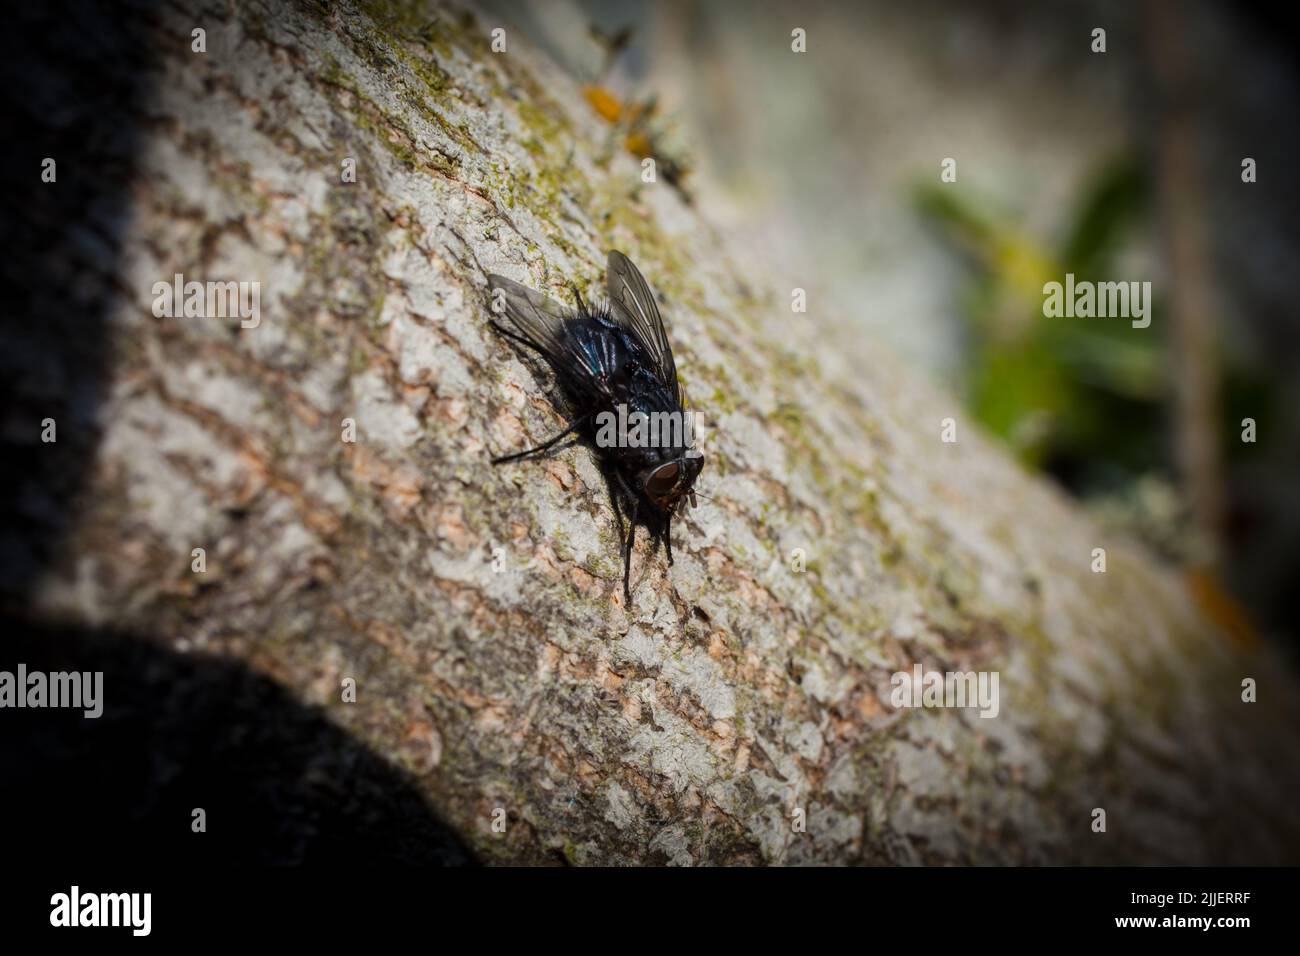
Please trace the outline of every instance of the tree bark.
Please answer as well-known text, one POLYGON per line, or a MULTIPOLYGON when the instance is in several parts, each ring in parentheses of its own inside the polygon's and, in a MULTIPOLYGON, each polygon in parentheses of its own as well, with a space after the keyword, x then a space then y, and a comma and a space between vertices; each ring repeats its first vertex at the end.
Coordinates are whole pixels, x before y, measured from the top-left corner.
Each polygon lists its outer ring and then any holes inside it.
POLYGON ((1267 649, 1234 647, 1198 612, 1177 575, 1131 544, 1108 537, 1060 492, 1018 468, 940 396, 854 332, 854 316, 789 310, 789 293, 749 266, 743 237, 719 235, 668 182, 650 183, 569 78, 506 25, 451 6, 177 2, 126 8, 109 32, 141 44, 126 62, 100 63, 125 89, 108 124, 27 101, 34 143, 61 143, 57 199, 39 199, 19 215, 48 242, 17 251, 18 268, 74 289, 75 309, 48 290, 32 294, 49 323, 17 336, 43 346, 54 370, 35 374, 12 349, 6 435, 27 462, 22 534, 8 541, 40 572, 10 594, 26 616, 146 633, 170 649, 243 661, 398 766, 480 860, 597 863, 1184 863, 1297 862, 1295 683, 1267 649), (598 283, 608 248, 626 251, 660 295, 685 390, 708 426, 702 504, 675 525, 673 567, 639 535, 626 607, 615 518, 590 449, 571 446, 547 461, 492 467, 489 458, 535 444, 563 426, 534 367, 490 330, 485 275, 497 271, 567 302, 567 282, 598 283), (894 708, 890 676, 920 663, 926 670, 998 672, 1000 711, 894 708), (261 321, 153 315, 154 285, 184 280, 260 282, 261 321), (44 517, 27 482, 68 491, 69 517, 44 517), (58 421, 58 445, 38 442, 46 415, 58 421), (506 26, 506 52, 491 51, 491 28, 506 26), (1242 702, 1242 679, 1257 680, 1259 703, 1242 702), (1093 572, 1093 548, 1106 548, 1106 572, 1093 572), (192 52, 194 28, 206 30, 206 53, 192 52), (951 416, 958 440, 940 441, 951 416))

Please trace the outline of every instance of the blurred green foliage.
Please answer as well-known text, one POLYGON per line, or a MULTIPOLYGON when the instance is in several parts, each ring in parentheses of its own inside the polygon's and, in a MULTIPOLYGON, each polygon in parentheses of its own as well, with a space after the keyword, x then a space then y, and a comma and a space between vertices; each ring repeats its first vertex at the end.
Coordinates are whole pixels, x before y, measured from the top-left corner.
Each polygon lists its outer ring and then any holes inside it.
MULTIPOLYGON (((1052 470, 1078 491, 1113 487, 1162 465, 1165 459, 1166 342, 1160 322, 1139 331, 1123 319, 1048 318, 1043 315, 1043 285, 1073 272, 1076 282, 1128 280, 1116 272, 1118 256, 1149 211, 1149 189, 1140 164, 1124 157, 1105 166, 1085 184, 1062 237, 1052 242, 1025 233, 1016 217, 947 184, 927 183, 915 188, 914 199, 920 214, 960 248, 972 266, 971 282, 963 296, 966 342, 963 390, 970 410, 987 428, 1004 438, 1027 464, 1052 470)), ((1155 301, 1152 315, 1160 315, 1160 302, 1155 301)))
MULTIPOLYGON (((1053 241, 1030 235, 1019 223, 1019 217, 952 185, 928 181, 915 187, 913 196, 918 213, 959 250, 972 267, 961 310, 965 340, 962 390, 970 412, 987 428, 1004 439, 1026 464, 1049 472, 1073 491, 1111 513, 1164 554, 1185 558, 1191 545, 1174 476, 1171 398, 1173 394, 1169 326, 1157 286, 1152 285, 1151 327, 1137 330, 1120 318, 1054 318, 1043 315, 1044 284, 1074 274, 1076 282, 1132 281, 1141 277, 1122 274, 1122 256, 1149 226, 1154 212, 1150 182, 1140 162, 1124 156, 1106 164, 1084 182, 1061 237, 1053 241)), ((1276 387, 1256 369, 1242 362, 1221 333, 1223 447, 1229 462, 1260 450, 1238 440, 1242 417, 1266 418, 1274 406, 1276 387)))

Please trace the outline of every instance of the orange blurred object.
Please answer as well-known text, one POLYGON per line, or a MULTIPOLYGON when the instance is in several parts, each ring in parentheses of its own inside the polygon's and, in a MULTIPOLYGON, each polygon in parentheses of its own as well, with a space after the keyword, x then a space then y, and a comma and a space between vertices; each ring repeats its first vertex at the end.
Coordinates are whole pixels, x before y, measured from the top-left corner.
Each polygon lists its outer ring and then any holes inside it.
POLYGON ((583 89, 584 96, 601 117, 611 123, 618 122, 622 114, 622 105, 619 99, 607 90, 597 86, 588 86, 583 89))
POLYGON ((1187 568, 1184 573, 1186 586, 1202 612, 1224 632, 1234 644, 1247 648, 1256 648, 1259 644, 1259 637, 1246 609, 1221 586, 1212 572, 1202 568, 1187 568))
POLYGON ((639 132, 635 132, 628 136, 625 142, 625 147, 628 152, 642 159, 649 157, 653 155, 652 145, 649 139, 644 133, 639 132))

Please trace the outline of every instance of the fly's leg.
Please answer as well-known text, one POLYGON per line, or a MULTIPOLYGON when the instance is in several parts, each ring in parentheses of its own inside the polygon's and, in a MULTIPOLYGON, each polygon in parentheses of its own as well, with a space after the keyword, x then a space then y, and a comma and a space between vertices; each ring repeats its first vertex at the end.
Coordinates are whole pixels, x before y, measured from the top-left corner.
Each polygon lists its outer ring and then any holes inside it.
MULTIPOLYGON (((520 459, 551 447, 561 439, 575 431, 587 416, 583 416, 573 422, 563 431, 544 443, 531 449, 515 454, 497 457, 492 460, 492 464, 501 464, 520 459)), ((491 326, 501 335, 534 351, 540 351, 535 343, 523 336, 494 321, 490 321, 491 326)))
POLYGON ((670 530, 672 515, 670 511, 665 521, 664 536, 663 534, 666 547, 668 565, 673 566, 673 559, 670 530))
POLYGON ((618 536, 617 540, 621 542, 625 539, 622 510, 619 503, 618 488, 608 472, 604 470, 603 474, 616 522, 618 536))
POLYGON ((492 464, 501 464, 516 460, 531 455, 549 448, 568 435, 574 432, 583 420, 579 419, 570 424, 566 429, 542 444, 522 452, 492 459, 492 464))
POLYGON ((542 444, 522 452, 492 459, 492 464, 500 464, 516 460, 546 450, 577 429, 589 418, 591 413, 587 413, 574 420, 566 429, 542 444))
POLYGON ((639 504, 634 507, 630 528, 625 548, 625 563, 624 584, 625 598, 630 609, 631 602, 629 581, 630 577, 630 566, 637 525, 637 519, 639 515, 639 504))
POLYGON ((535 352, 541 351, 536 344, 527 338, 517 333, 494 321, 490 321, 491 326, 500 334, 526 347, 535 352))

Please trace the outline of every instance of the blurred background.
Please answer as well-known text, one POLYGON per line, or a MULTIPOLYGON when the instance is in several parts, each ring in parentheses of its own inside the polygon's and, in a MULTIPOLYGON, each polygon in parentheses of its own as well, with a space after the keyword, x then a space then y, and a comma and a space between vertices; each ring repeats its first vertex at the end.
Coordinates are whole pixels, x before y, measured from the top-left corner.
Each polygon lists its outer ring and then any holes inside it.
POLYGON ((585 83, 591 107, 611 124, 608 148, 655 156, 661 173, 718 225, 745 233, 774 289, 806 288, 811 311, 883 342, 964 402, 967 412, 1023 462, 1063 486, 1109 527, 1137 537, 1183 574, 1195 599, 1237 641, 1275 640, 1296 664, 1300 651, 1289 603, 1300 585, 1298 328, 1289 291, 1300 246, 1292 168, 1300 87, 1295 29, 1282 9, 1267 3, 1143 2, 820 3, 491 0, 484 7, 522 30, 585 83), (1152 325, 1136 330, 1124 319, 1044 318, 1042 288, 1069 272, 1079 280, 1152 282, 1152 325), (940 182, 941 162, 956 159, 957 182, 940 182), (806 31, 806 53, 791 52, 793 29, 806 31), (1243 442, 1243 419, 1255 420, 1255 442, 1243 442), (1246 158, 1255 162, 1256 182, 1242 182, 1246 158), (1105 52, 1094 52, 1097 28, 1105 30, 1105 52))

